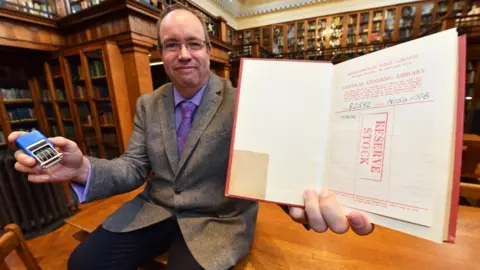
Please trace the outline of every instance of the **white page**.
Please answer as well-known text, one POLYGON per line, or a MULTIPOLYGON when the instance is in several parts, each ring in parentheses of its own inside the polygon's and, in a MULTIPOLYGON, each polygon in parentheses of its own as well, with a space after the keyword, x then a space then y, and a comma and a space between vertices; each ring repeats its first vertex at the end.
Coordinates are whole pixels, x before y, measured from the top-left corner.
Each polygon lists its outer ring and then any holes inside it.
POLYGON ((438 241, 443 241, 445 211, 448 207, 449 185, 451 176, 453 136, 457 83, 457 32, 453 29, 405 43, 336 65, 335 70, 332 95, 333 101, 330 126, 329 153, 327 158, 326 177, 329 189, 336 192, 338 200, 345 206, 366 211, 376 223, 438 241))
POLYGON ((226 196, 236 196, 296 205, 304 205, 303 193, 308 187, 320 190, 327 136, 327 129, 330 106, 330 90, 333 67, 332 63, 324 63, 305 61, 275 60, 243 59, 237 104, 236 120, 233 135, 233 156, 231 157, 229 185, 226 192, 226 196))

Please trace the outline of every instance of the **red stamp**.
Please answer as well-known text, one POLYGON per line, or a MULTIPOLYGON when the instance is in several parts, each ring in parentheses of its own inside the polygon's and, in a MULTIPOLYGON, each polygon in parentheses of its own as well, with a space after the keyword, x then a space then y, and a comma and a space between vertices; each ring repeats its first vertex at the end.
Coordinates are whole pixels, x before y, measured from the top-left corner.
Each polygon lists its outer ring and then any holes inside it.
POLYGON ((375 113, 362 115, 362 119, 357 152, 357 176, 361 179, 381 182, 383 175, 386 139, 388 120, 388 113, 375 113))

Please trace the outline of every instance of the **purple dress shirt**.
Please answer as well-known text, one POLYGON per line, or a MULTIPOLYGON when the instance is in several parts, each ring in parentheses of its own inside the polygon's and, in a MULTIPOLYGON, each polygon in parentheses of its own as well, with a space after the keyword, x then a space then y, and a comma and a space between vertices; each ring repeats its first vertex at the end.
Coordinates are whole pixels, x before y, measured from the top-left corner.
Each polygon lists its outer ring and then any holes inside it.
MULTIPOLYGON (((182 101, 187 100, 199 106, 207 85, 208 81, 202 87, 192 98, 189 99, 182 97, 175 87, 173 89, 174 96, 175 114, 175 122, 177 131, 182 119, 182 117, 180 108, 181 107, 177 105, 182 101)), ((77 196, 80 203, 84 202, 87 195, 86 191, 90 189, 89 188, 91 177, 91 165, 89 162, 89 172, 86 185, 83 185, 75 183, 71 183, 73 189, 77 196)))

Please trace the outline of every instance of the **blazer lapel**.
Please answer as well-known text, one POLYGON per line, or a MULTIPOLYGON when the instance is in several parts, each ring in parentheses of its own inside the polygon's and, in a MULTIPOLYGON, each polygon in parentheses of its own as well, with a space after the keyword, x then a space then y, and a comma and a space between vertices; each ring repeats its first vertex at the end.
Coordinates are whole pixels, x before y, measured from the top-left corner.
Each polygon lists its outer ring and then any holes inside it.
POLYGON ((184 165, 187 159, 190 155, 201 136, 216 113, 221 103, 222 99, 222 83, 218 81, 215 75, 211 74, 210 77, 209 83, 206 88, 199 106, 195 115, 194 120, 181 154, 176 173, 177 174, 184 165))
POLYGON ((173 90, 173 84, 170 84, 167 89, 164 93, 164 97, 159 102, 159 112, 160 118, 161 128, 163 139, 162 143, 166 151, 167 156, 173 171, 176 172, 177 170, 178 160, 177 139, 175 121, 174 101, 173 90))

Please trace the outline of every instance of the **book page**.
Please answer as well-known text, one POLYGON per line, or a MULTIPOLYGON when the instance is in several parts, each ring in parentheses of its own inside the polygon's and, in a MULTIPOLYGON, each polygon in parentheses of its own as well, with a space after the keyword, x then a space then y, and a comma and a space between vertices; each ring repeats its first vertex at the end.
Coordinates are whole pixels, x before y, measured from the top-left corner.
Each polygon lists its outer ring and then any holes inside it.
POLYGON ((443 235, 444 216, 448 205, 449 188, 453 156, 454 124, 457 84, 457 57, 458 51, 457 32, 453 29, 398 45, 339 64, 335 66, 332 96, 333 100, 329 130, 329 147, 326 166, 326 179, 329 189, 335 192, 340 203, 348 207, 365 211, 371 214, 371 218, 386 225, 401 227, 405 225, 393 225, 392 219, 412 223, 410 231, 419 235, 431 237, 435 236, 438 241, 443 235), (429 231, 429 227, 435 227, 434 231, 429 231))
POLYGON ((330 91, 333 68, 331 63, 304 61, 261 59, 242 59, 239 86, 237 90, 237 100, 232 137, 230 161, 225 196, 268 201, 284 204, 304 206, 303 192, 308 188, 320 190, 323 173, 327 134, 327 128, 330 109, 330 91))

